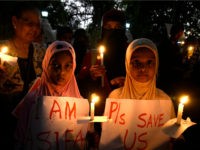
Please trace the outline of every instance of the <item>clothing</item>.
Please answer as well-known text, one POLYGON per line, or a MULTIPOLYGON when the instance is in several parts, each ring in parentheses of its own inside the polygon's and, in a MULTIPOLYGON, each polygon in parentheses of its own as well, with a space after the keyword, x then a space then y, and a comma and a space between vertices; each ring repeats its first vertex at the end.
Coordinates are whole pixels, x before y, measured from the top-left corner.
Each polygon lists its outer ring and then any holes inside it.
MULTIPOLYGON (((11 56, 15 57, 13 62, 11 63, 4 61, 3 66, 3 68, 5 72, 1 72, 0 75, 0 97, 2 105, 1 113, 3 117, 1 119, 3 123, 2 126, 2 139, 3 137, 4 141, 0 142, 6 146, 7 148, 7 144, 9 146, 13 146, 13 141, 9 141, 14 139, 13 138, 13 134, 16 126, 16 119, 12 116, 11 112, 21 100, 28 89, 23 89, 24 87, 24 81, 26 80, 27 86, 28 84, 32 84, 32 81, 37 77, 35 76, 40 76, 42 71, 42 61, 44 56, 45 50, 45 49, 41 47, 40 49, 35 47, 35 43, 31 43, 33 44, 33 53, 32 62, 28 59, 21 58, 17 57, 17 54, 16 49, 13 45, 12 41, 10 40, 3 40, 5 41, 0 41, 0 48, 4 47, 2 46, 7 46, 8 48, 7 54, 11 56), (30 72, 28 74, 27 67, 28 61, 31 62, 30 72), (29 77, 29 81, 27 81, 25 77, 29 77)), ((2 63, 2 58, 0 58, 1 60, 1 65, 2 63)))
MULTIPOLYGON (((16 62, 11 65, 6 62, 4 62, 4 66, 6 71, 6 75, 2 76, 0 80, 0 94, 9 94, 21 92, 23 91, 23 88, 24 82, 20 73, 22 71, 26 71, 22 69, 20 72, 20 68, 19 65, 16 60, 16 62)), ((34 46, 33 61, 33 66, 36 76, 40 76, 42 72, 42 69, 41 64, 45 53, 45 49, 36 49, 34 46)), ((9 47, 8 48, 8 52, 7 54, 14 57, 17 57, 16 48, 11 45, 13 45, 10 40, 6 40, 4 41, 0 41, 0 47, 5 46, 9 47)), ((21 58, 17 58, 25 62, 27 61, 21 58)), ((33 42, 33 46, 35 45, 33 42)))
POLYGON ((14 115, 18 118, 18 123, 16 133, 15 135, 18 141, 19 140, 22 144, 24 141, 28 126, 29 117, 33 104, 35 104, 39 96, 64 96, 81 98, 82 97, 80 94, 75 77, 74 72, 76 67, 75 54, 73 47, 69 43, 62 41, 56 41, 51 44, 48 47, 42 63, 43 72, 42 73, 41 78, 37 79, 35 83, 31 89, 18 106, 14 109, 13 114, 14 115), (71 53, 73 60, 73 69, 72 73, 71 78, 64 86, 58 86, 53 84, 49 82, 49 76, 47 72, 47 68, 52 57, 55 53, 59 52, 62 51, 68 51, 71 53), (61 44, 62 47, 58 48, 61 44))
MULTIPOLYGON (((165 92, 160 89, 159 90, 156 86, 156 77, 158 70, 158 54, 157 49, 154 43, 147 39, 143 38, 139 39, 137 39, 130 43, 127 49, 126 54, 125 62, 126 70, 126 76, 124 86, 120 88, 114 90, 109 94, 109 98, 129 99, 133 99, 152 100, 156 99, 161 100, 169 100, 170 98, 165 92), (150 81, 143 83, 141 83, 137 81, 131 76, 130 69, 130 65, 131 57, 134 51, 138 48, 140 48, 141 47, 145 47, 149 49, 154 53, 156 60, 155 68, 155 72, 154 76, 150 81)), ((174 110, 172 116, 174 116, 175 112, 174 114, 174 110)))
MULTIPOLYGON (((137 39, 130 43, 127 49, 126 54, 125 62, 126 70, 126 74, 124 86, 120 88, 114 90, 109 94, 109 98, 120 99, 127 99, 146 100, 170 100, 170 98, 165 92, 160 89, 156 88, 156 77, 158 70, 158 54, 157 49, 154 43, 148 39, 142 38, 141 39, 137 39), (131 60, 133 52, 137 49, 143 47, 147 48, 153 52, 155 57, 155 72, 153 78, 146 82, 139 82, 134 79, 131 73, 131 60)), ((169 140, 167 139, 163 145, 159 145, 159 149, 168 149, 169 144, 169 140)), ((171 113, 170 118, 174 118, 175 114, 174 112, 173 103, 169 109, 171 109, 171 113)))

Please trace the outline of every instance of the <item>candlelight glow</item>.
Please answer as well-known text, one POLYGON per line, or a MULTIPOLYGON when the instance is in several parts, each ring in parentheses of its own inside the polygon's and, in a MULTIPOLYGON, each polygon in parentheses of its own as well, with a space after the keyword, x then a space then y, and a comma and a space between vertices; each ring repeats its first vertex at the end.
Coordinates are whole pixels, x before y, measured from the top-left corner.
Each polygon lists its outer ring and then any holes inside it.
POLYGON ((1 53, 7 53, 8 51, 8 47, 7 46, 3 46, 1 49, 1 53))
POLYGON ((190 59, 190 58, 193 54, 194 50, 194 46, 191 46, 191 45, 187 48, 188 52, 188 59, 190 59))
POLYGON ((105 52, 105 47, 102 45, 100 45, 99 48, 99 53, 102 54, 105 52))
POLYGON ((186 95, 187 96, 182 96, 180 99, 180 103, 184 104, 188 102, 189 97, 186 95))
POLYGON ((188 97, 189 96, 185 95, 180 98, 180 102, 178 106, 177 120, 177 122, 176 123, 180 125, 181 123, 183 113, 184 105, 188 100, 188 97))
POLYGON ((95 103, 99 100, 99 96, 94 93, 91 95, 91 102, 95 103))

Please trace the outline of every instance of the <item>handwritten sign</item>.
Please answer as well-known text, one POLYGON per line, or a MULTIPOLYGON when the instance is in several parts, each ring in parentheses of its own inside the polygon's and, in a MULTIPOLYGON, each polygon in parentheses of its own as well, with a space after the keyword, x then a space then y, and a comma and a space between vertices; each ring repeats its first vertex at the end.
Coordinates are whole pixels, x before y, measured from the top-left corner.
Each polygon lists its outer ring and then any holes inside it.
POLYGON ((112 120, 102 124, 102 132, 99 149, 101 150, 105 149, 140 150, 145 150, 154 149, 162 147, 162 150, 166 147, 166 149, 169 149, 168 145, 169 137, 162 132, 161 127, 169 120, 172 113, 171 111, 173 106, 171 100, 142 100, 120 99, 107 99, 104 114, 108 116, 112 120))
POLYGON ((77 118, 81 116, 88 116, 89 112, 89 105, 88 100, 84 99, 75 98, 69 97, 61 97, 45 96, 39 98, 37 104, 35 104, 32 113, 30 122, 29 133, 27 139, 27 149, 33 149, 33 150, 37 149, 50 150, 73 149, 84 149, 86 133, 87 133, 88 124, 77 124, 77 118))

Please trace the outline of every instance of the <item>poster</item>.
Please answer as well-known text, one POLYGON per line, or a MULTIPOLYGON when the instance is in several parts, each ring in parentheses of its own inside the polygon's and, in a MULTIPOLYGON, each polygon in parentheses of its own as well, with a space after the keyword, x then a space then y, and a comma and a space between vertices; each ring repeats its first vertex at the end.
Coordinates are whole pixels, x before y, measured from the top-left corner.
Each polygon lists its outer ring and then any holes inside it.
POLYGON ((110 119, 108 122, 102 123, 102 131, 99 148, 101 150, 113 149, 124 150, 142 150, 165 149, 169 149, 169 136, 168 136, 162 132, 161 127, 169 120, 172 113, 171 111, 173 106, 171 100, 142 100, 120 99, 107 99, 104 114, 106 116, 110 119))
POLYGON ((70 97, 63 97, 45 96, 39 98, 37 104, 35 104, 33 110, 31 114, 30 121, 29 132, 27 136, 27 142, 26 149, 34 150, 38 149, 43 150, 52 150, 75 149, 73 150, 80 149, 84 149, 85 143, 85 139, 87 131, 88 125, 87 123, 83 124, 77 124, 77 117, 88 116, 89 112, 89 104, 87 99, 76 98, 70 97))

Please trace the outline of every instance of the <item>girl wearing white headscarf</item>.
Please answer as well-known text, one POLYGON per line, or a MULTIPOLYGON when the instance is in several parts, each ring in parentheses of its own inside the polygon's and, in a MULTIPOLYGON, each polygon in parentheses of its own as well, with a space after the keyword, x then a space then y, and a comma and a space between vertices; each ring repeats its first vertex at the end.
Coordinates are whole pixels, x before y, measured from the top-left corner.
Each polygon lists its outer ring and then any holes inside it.
MULTIPOLYGON (((129 99, 134 99, 151 100, 155 99, 162 100, 169 100, 170 98, 165 92, 160 89, 156 88, 156 80, 158 69, 158 54, 157 49, 154 43, 150 40, 145 38, 140 38, 142 39, 137 39, 131 42, 128 47, 126 53, 125 63, 126 69, 126 76, 124 84, 124 86, 114 90, 109 94, 109 98, 129 99), (135 51, 139 49, 140 48, 147 49, 153 52, 153 53, 155 57, 155 65, 154 70, 155 68, 154 75, 148 81, 142 82, 137 81, 133 76, 132 77, 131 71, 135 72, 140 69, 143 69, 141 68, 136 68, 134 71, 134 68, 131 63, 131 60, 133 56, 135 51)), ((142 65, 138 67, 144 67, 147 71, 146 75, 148 75, 148 69, 145 68, 149 66, 143 66, 143 64, 139 64, 142 65)))

